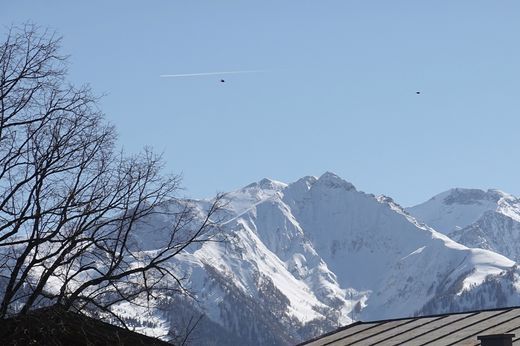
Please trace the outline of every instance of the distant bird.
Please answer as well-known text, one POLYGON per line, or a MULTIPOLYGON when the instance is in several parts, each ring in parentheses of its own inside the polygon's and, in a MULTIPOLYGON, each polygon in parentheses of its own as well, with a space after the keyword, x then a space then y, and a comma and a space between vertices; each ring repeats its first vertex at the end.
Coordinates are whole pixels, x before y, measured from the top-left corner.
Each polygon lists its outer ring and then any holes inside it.
POLYGON ((226 81, 223 79, 221 79, 220 82, 223 83, 226 81))
POLYGON ((418 95, 422 93, 420 91, 416 91, 417 96, 418 95))

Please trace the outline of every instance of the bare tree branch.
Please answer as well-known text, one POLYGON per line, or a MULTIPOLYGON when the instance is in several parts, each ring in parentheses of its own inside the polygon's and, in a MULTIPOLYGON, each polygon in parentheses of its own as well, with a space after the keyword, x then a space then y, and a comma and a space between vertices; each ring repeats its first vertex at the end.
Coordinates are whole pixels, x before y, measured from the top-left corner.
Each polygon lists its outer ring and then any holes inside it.
MULTIPOLYGON (((65 308, 81 311, 90 309, 111 314, 124 325, 124 321, 111 308, 122 302, 149 303, 163 294, 190 294, 183 286, 183 276, 172 265, 172 260, 192 245, 213 240, 219 225, 214 218, 224 200, 219 195, 203 214, 194 204, 176 199, 175 194, 179 189, 180 176, 163 174, 163 159, 147 148, 140 154, 130 155, 117 151, 115 145, 117 136, 114 127, 106 122, 89 87, 76 87, 66 84, 66 57, 60 53, 60 37, 32 25, 12 28, 0 46, 0 319, 12 314, 23 314, 42 304, 62 304, 65 308), (157 215, 164 215, 170 222, 167 234, 154 251, 142 251, 135 233, 157 215)), ((196 321, 186 335, 186 341, 198 321, 196 321)))

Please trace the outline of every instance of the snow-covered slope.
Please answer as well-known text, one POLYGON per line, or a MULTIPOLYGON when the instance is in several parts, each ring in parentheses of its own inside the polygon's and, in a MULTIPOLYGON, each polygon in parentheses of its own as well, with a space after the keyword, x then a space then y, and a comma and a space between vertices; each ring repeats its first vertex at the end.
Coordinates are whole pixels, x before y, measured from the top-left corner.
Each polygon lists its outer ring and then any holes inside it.
POLYGON ((503 254, 503 255, 516 261, 520 261, 520 222, 515 219, 496 211, 486 211, 477 221, 459 230, 450 233, 450 237, 458 242, 467 246, 491 250, 503 254))
POLYGON ((499 190, 487 190, 455 188, 436 195, 429 200, 421 204, 405 209, 416 218, 443 233, 448 234, 454 231, 459 230, 475 222, 487 211, 495 211, 520 221, 520 200, 513 196, 499 190))
POLYGON ((498 190, 459 189, 461 188, 447 191, 436 196, 424 203, 407 209, 410 214, 439 231, 444 233, 454 240, 469 247, 474 247, 491 250, 504 255, 516 261, 520 261, 520 248, 516 245, 520 239, 520 200, 513 196, 498 190))
POLYGON ((461 290, 483 281, 486 275, 498 273, 513 265, 512 261, 494 253, 467 248, 454 242, 445 236, 424 225, 419 224, 388 197, 375 197, 358 191, 350 184, 331 173, 326 173, 316 181, 305 179, 294 184, 296 195, 292 193, 290 184, 283 198, 290 205, 295 216, 299 221, 316 250, 336 275, 341 286, 369 292, 366 297, 366 307, 361 313, 361 318, 368 319, 402 316, 413 314, 420 306, 440 292, 453 281, 462 280, 461 290), (308 186, 307 193, 302 193, 302 186, 308 186))
MULTIPOLYGON (((183 306, 182 314, 171 313, 168 319, 174 328, 179 328, 179 316, 204 314, 204 328, 199 329, 197 336, 205 344, 293 344, 358 319, 367 320, 436 312, 452 309, 476 309, 512 301, 518 293, 518 278, 514 262, 503 256, 487 250, 467 248, 415 219, 390 198, 360 192, 351 184, 331 173, 326 173, 319 177, 305 177, 291 184, 265 179, 228 194, 228 203, 220 215, 223 220, 223 242, 211 242, 187 251, 173 261, 172 266, 186 277, 186 282, 195 294, 194 299, 174 297, 175 306, 183 306), (490 285, 500 285, 509 299, 497 298, 490 285), (222 335, 218 341, 210 337, 215 334, 222 335), (467 297, 479 297, 473 301, 467 297)), ((505 193, 491 192, 503 197, 484 197, 486 204, 479 199, 477 207, 463 209, 481 196, 477 193, 444 203, 433 202, 443 206, 463 205, 462 209, 453 208, 454 218, 447 221, 439 219, 440 223, 450 228, 480 219, 476 209, 486 212, 501 200, 510 201, 505 193)), ((165 220, 151 221, 141 230, 143 239, 154 240, 146 234, 164 224, 165 220)), ((503 203, 503 209, 513 213, 515 206, 503 203)), ((424 208, 435 216, 434 207, 424 208)), ((192 202, 202 207, 207 201, 192 202)))
MULTIPOLYGON (((170 261, 170 267, 191 291, 192 296, 163 293, 152 302, 153 314, 149 315, 124 303, 114 306, 114 311, 139 330, 154 335, 181 335, 203 316, 190 337, 195 345, 287 345, 294 344, 359 319, 368 320, 421 314, 493 307, 520 303, 520 274, 513 261, 487 249, 470 248, 454 241, 433 228, 452 230, 459 225, 460 239, 477 234, 471 241, 482 245, 479 230, 489 227, 485 220, 491 220, 497 240, 506 230, 515 235, 518 203, 513 197, 498 191, 453 190, 409 211, 420 213, 422 221, 435 222, 434 228, 418 221, 389 197, 366 194, 333 173, 326 173, 319 177, 305 177, 291 184, 265 179, 228 194, 225 206, 217 216, 222 222, 220 236, 213 241, 189 247, 170 261)), ((141 223, 133 238, 139 251, 154 251, 168 233, 176 211, 185 203, 195 207, 197 215, 202 219, 210 200, 185 200, 163 205, 167 213, 157 213, 141 223)), ((499 245, 486 240, 489 248, 499 245)), ((177 284, 172 280, 169 284, 174 290, 177 284)))

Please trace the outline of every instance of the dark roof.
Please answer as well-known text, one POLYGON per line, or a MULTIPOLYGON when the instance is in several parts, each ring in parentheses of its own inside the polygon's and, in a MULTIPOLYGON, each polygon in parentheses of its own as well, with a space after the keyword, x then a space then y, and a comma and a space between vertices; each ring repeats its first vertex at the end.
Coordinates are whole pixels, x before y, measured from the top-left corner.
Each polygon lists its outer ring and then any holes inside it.
POLYGON ((172 346, 169 343, 137 333, 76 313, 68 311, 58 307, 49 307, 35 310, 25 315, 20 315, 5 319, 0 321, 0 344, 5 345, 39 345, 43 346, 52 345, 73 345, 77 346, 110 345, 143 345, 172 346))
POLYGON ((513 345, 520 345, 520 307, 507 308, 448 314, 367 322, 357 322, 299 345, 317 346, 378 345, 396 345, 403 344, 409 346, 415 346, 427 344, 432 345, 481 345, 478 336, 494 334, 511 333, 517 335, 513 339, 513 345))

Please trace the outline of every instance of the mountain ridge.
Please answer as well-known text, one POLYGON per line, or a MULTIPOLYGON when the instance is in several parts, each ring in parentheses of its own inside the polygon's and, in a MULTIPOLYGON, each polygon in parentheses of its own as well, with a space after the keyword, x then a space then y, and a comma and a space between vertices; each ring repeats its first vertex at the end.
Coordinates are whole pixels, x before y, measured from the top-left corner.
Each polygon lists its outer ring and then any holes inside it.
MULTIPOLYGON (((221 226, 212 241, 195 244, 186 248, 168 262, 169 268, 192 293, 187 295, 164 292, 137 307, 123 302, 113 306, 113 311, 138 330, 154 336, 173 338, 189 328, 191 321, 201 316, 200 325, 190 336, 203 345, 292 345, 357 320, 373 320, 498 307, 508 304, 520 305, 520 272, 515 261, 489 249, 502 245, 496 242, 506 231, 511 240, 517 230, 516 220, 508 215, 516 215, 516 197, 505 193, 454 189, 441 197, 433 198, 421 205, 433 216, 441 215, 448 207, 452 212, 438 222, 449 226, 461 220, 467 221, 456 233, 461 241, 457 242, 437 228, 413 215, 417 208, 404 208, 390 197, 365 193, 333 173, 327 172, 318 177, 307 176, 288 184, 267 178, 226 194, 222 208, 214 216, 221 226)), ((138 224, 133 239, 137 251, 154 252, 168 234, 169 225, 175 222, 175 211, 186 205, 194 208, 194 226, 197 218, 204 219, 205 210, 212 200, 189 200, 177 199, 160 206, 160 210, 138 224)), ((175 280, 164 278, 173 291, 183 292, 175 280)))
POLYGON ((516 261, 520 261, 520 251, 511 245, 520 241, 520 199, 508 193, 495 189, 482 190, 478 189, 466 189, 456 188, 440 193, 424 203, 405 209, 406 211, 418 219, 466 246, 486 249, 503 254, 516 261))
MULTIPOLYGON (((487 307, 460 298, 472 295, 484 297, 476 302, 493 302, 492 292, 482 288, 495 280, 510 288, 517 284, 515 262, 501 255, 484 249, 469 248, 452 240, 426 223, 416 220, 408 208, 403 208, 389 197, 359 192, 354 185, 327 171, 320 177, 307 176, 288 184, 271 179, 264 179, 227 194, 225 232, 234 239, 233 245, 205 244, 195 252, 185 254, 186 264, 192 256, 202 260, 213 276, 224 275, 227 286, 236 291, 232 298, 215 284, 212 289, 200 282, 211 282, 211 278, 191 280, 195 292, 200 292, 200 297, 214 297, 220 294, 234 301, 238 292, 258 306, 267 307, 257 327, 266 333, 269 325, 281 330, 290 330, 283 339, 268 339, 278 344, 288 344, 306 339, 357 319, 375 319, 410 316, 428 312, 444 311, 446 304, 443 300, 449 300, 452 308, 465 309, 487 307), (274 302, 268 296, 279 297, 274 302)), ((198 309, 228 333, 240 334, 239 328, 249 319, 236 320, 232 311, 237 302, 222 304, 201 299, 198 309)), ((250 334, 246 339, 251 344, 263 344, 267 339, 254 340, 250 334)))

